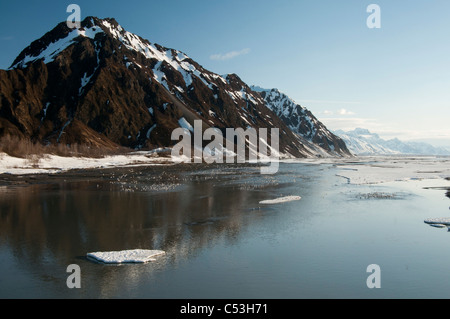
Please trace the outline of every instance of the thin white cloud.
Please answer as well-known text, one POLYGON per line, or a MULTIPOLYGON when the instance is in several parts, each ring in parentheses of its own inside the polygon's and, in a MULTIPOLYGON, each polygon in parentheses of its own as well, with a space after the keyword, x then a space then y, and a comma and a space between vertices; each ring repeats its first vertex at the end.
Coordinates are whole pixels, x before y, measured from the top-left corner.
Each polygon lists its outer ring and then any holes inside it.
POLYGON ((210 56, 210 59, 213 60, 219 61, 223 61, 227 60, 232 59, 239 56, 248 54, 252 51, 248 48, 246 48, 240 51, 233 51, 223 54, 215 54, 210 56))
POLYGON ((374 132, 378 132, 382 126, 374 119, 364 118, 357 118, 353 117, 353 118, 347 117, 349 118, 320 118, 320 121, 326 125, 329 129, 333 130, 337 130, 350 131, 356 128, 365 128, 370 130, 374 132))
POLYGON ((353 115, 356 113, 347 110, 345 109, 340 109, 338 112, 339 115, 353 115))
POLYGON ((355 101, 346 101, 328 100, 312 100, 298 99, 302 102, 300 103, 306 104, 310 103, 311 104, 348 104, 346 105, 352 104, 356 105, 357 104, 361 104, 361 102, 355 101))
POLYGON ((355 115, 355 113, 342 108, 336 112, 328 110, 326 110, 322 112, 318 112, 318 114, 326 116, 331 116, 335 115, 346 116, 355 115))

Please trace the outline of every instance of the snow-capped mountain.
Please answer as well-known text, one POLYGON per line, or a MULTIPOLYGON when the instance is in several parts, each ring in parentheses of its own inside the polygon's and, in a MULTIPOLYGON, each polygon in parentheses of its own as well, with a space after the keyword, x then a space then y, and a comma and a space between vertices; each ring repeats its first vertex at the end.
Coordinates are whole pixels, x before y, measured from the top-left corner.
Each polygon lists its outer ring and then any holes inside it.
POLYGON ((317 140, 294 132, 269 108, 260 93, 254 91, 235 74, 221 76, 205 69, 182 52, 155 44, 123 29, 113 18, 101 19, 88 16, 81 24, 80 29, 69 29, 64 21, 52 30, 23 50, 7 70, 0 70, 0 136, 9 134, 44 143, 87 144, 102 147, 124 146, 139 149, 174 145, 176 141, 171 141, 171 132, 183 123, 193 125, 194 120, 202 120, 203 128, 214 127, 223 131, 227 128, 280 128, 280 152, 288 156, 301 157, 339 154, 334 150, 330 151, 323 145, 316 145, 317 140))
POLYGON ((252 90, 259 92, 264 99, 268 108, 272 111, 296 134, 306 139, 315 146, 321 148, 314 150, 317 152, 321 150, 324 150, 329 153, 339 155, 350 155, 350 153, 346 146, 344 141, 327 129, 324 124, 319 121, 310 111, 298 104, 288 96, 277 89, 264 89, 258 86, 251 86, 252 90))
POLYGON ((379 135, 366 129, 358 128, 354 130, 345 132, 341 130, 339 130, 334 133, 342 138, 351 152, 356 155, 393 155, 397 154, 418 155, 450 155, 450 151, 446 149, 433 146, 427 143, 413 142, 403 142, 396 138, 395 139, 385 140, 379 137, 379 135))

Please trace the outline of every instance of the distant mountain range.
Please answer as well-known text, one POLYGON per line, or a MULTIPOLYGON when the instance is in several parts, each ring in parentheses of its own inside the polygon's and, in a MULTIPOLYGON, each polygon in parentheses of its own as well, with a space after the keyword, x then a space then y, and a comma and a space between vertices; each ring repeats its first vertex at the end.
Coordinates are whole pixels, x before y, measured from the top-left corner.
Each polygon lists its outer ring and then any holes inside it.
POLYGON ((280 128, 280 153, 293 157, 346 156, 351 155, 342 139, 332 133, 309 112, 275 89, 266 90, 248 86, 235 74, 222 76, 205 69, 182 52, 153 43, 125 30, 112 18, 103 19, 88 17, 81 24, 81 29, 71 29, 63 22, 24 49, 17 57, 8 70, 0 70, 0 137, 10 135, 46 144, 82 144, 108 148, 123 146, 133 149, 149 149, 172 146, 179 141, 171 141, 171 132, 183 123, 193 125, 195 120, 202 120, 203 128, 216 127, 224 133, 226 128, 280 128))
POLYGON ((356 130, 346 132, 341 130, 335 131, 334 133, 343 139, 351 152, 356 155, 393 155, 397 154, 416 155, 450 155, 450 150, 440 147, 435 147, 427 143, 417 142, 407 142, 401 141, 397 138, 388 140, 381 139, 378 134, 370 132, 369 130, 361 128, 354 129, 356 130))

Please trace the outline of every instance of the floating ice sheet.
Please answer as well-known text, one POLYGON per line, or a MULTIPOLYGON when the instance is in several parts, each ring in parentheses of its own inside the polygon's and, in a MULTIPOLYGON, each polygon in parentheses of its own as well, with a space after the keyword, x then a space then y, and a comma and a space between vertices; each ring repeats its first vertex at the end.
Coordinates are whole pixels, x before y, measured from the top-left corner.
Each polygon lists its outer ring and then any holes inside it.
POLYGON ((444 228, 448 226, 441 224, 440 224, 428 224, 431 226, 437 228, 444 228))
POLYGON ((96 261, 109 264, 135 263, 144 263, 152 261, 156 261, 155 257, 161 256, 165 254, 165 251, 155 250, 149 250, 138 249, 134 250, 115 251, 109 252, 100 252, 88 253, 87 257, 96 261))
POLYGON ((271 200, 268 200, 260 201, 260 204, 276 204, 288 202, 292 201, 296 201, 301 200, 301 197, 299 196, 286 196, 288 197, 283 197, 271 200))
MULTIPOLYGON (((428 180, 432 179, 439 180, 450 176, 450 158, 447 156, 399 156, 363 156, 348 158, 327 158, 317 159, 313 158, 290 160, 286 160, 283 162, 292 163, 324 164, 336 166, 341 171, 336 175, 347 179, 349 184, 375 184, 399 181, 424 180, 428 180)), ((444 181, 443 186, 447 186, 444 181)))
POLYGON ((426 224, 435 225, 441 225, 450 226, 450 218, 446 217, 442 218, 433 218, 427 219, 424 221, 426 224))

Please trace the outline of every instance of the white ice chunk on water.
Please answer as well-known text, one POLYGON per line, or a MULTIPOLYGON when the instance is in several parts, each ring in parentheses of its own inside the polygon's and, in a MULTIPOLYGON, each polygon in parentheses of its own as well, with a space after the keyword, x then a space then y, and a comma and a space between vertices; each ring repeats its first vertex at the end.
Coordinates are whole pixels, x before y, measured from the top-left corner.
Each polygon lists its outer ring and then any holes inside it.
POLYGON ((444 228, 448 226, 441 224, 440 224, 428 224, 431 226, 437 228, 444 228))
POLYGON ((450 218, 446 217, 442 218, 433 218, 427 219, 424 221, 426 224, 433 225, 439 225, 450 226, 450 218))
POLYGON ((296 201, 301 200, 301 197, 299 196, 286 196, 288 197, 283 197, 271 200, 268 200, 260 201, 260 204, 276 204, 288 202, 292 201, 296 201))
POLYGON ((138 249, 134 250, 115 251, 109 252, 100 252, 88 253, 87 257, 96 261, 109 264, 135 263, 144 263, 152 261, 156 261, 155 257, 161 256, 165 254, 165 252, 160 250, 151 250, 138 249))

